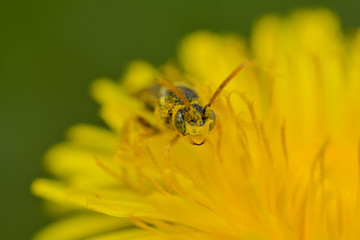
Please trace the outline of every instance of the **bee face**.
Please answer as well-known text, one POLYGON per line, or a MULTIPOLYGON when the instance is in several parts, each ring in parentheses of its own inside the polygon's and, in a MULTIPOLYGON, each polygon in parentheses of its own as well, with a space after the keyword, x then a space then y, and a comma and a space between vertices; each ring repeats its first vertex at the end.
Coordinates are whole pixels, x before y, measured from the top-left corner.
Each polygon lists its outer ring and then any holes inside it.
POLYGON ((159 115, 164 119, 167 126, 173 128, 181 135, 187 138, 191 144, 198 145, 202 145, 206 140, 206 138, 211 130, 215 127, 216 118, 211 106, 227 84, 236 76, 245 65, 245 63, 242 63, 223 81, 209 101, 208 104, 203 107, 198 104, 199 102, 198 96, 195 91, 189 88, 182 86, 177 87, 170 82, 162 78, 158 78, 158 83, 167 88, 163 97, 159 99, 160 107, 157 109, 161 110, 159 115))
POLYGON ((179 109, 174 116, 173 120, 173 124, 176 130, 182 135, 187 137, 191 144, 200 145, 204 143, 210 131, 214 128, 215 124, 215 118, 216 120, 215 114, 211 108, 206 106, 205 108, 197 104, 193 104, 190 109, 184 108, 179 109))

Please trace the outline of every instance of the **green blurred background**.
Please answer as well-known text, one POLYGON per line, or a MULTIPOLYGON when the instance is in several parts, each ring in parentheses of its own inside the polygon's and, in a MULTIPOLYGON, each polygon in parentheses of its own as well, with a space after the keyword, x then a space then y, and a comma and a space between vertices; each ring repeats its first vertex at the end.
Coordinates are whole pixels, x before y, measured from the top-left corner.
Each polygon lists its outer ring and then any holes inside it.
POLYGON ((29 187, 32 179, 46 174, 42 168, 41 161, 44 152, 53 144, 62 140, 66 129, 73 124, 81 122, 103 124, 97 115, 98 107, 88 95, 89 84, 97 77, 106 76, 116 78, 120 76, 125 66, 131 59, 146 59, 157 66, 176 54, 176 46, 184 35, 199 29, 207 29, 217 32, 226 32, 233 31, 245 36, 249 36, 252 23, 262 15, 269 12, 284 14, 295 9, 303 7, 328 7, 340 16, 343 26, 348 29, 360 26, 360 1, 281 1, 187 0, 181 1, 159 0, 122 0, 24 1, 12 1, 0 0, 0 138, 1 200, 0 239, 30 239, 34 232, 49 221, 41 208, 41 201, 30 194, 29 187))

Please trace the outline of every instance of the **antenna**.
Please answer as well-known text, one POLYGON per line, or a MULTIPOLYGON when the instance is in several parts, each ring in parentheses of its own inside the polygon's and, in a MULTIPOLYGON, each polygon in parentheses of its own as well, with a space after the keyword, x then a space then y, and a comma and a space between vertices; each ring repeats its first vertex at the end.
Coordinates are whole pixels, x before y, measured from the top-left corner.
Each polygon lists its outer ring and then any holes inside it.
POLYGON ((216 98, 221 92, 224 88, 230 81, 231 80, 244 68, 245 64, 246 63, 242 63, 226 78, 218 88, 212 97, 207 105, 208 106, 210 107, 216 98))
POLYGON ((180 99, 189 110, 191 108, 191 106, 185 95, 174 85, 169 81, 163 78, 158 78, 158 83, 163 86, 167 88, 171 91, 178 97, 180 98, 180 99))

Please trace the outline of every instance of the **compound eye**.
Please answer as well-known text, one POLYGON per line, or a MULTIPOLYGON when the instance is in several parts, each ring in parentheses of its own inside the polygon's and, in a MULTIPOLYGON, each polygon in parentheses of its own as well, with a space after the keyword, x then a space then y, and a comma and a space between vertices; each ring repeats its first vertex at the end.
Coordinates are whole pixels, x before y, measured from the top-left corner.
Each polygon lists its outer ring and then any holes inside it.
POLYGON ((215 127, 216 121, 216 117, 214 112, 212 111, 214 110, 210 110, 210 115, 209 119, 212 120, 212 121, 209 126, 209 130, 211 130, 215 127))
POLYGON ((174 121, 174 125, 176 129, 180 134, 184 135, 186 130, 185 123, 183 117, 182 110, 180 110, 175 114, 174 121))

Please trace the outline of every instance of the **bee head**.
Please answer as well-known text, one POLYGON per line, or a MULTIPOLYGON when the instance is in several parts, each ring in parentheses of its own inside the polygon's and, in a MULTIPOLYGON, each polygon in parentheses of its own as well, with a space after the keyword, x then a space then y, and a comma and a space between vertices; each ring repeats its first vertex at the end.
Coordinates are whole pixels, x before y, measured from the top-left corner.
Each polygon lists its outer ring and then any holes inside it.
POLYGON ((185 107, 181 108, 174 114, 173 119, 173 124, 178 133, 184 136, 186 136, 190 143, 196 145, 201 145, 206 142, 206 138, 211 130, 214 128, 216 119, 215 114, 212 109, 208 106, 203 107, 197 104, 193 104, 190 109, 185 107))
POLYGON ((223 81, 211 98, 208 104, 204 107, 197 104, 190 104, 185 94, 172 84, 164 79, 158 79, 160 84, 166 87, 176 95, 181 101, 185 105, 176 111, 175 111, 173 116, 172 121, 174 127, 178 133, 188 138, 189 142, 194 145, 201 145, 206 142, 206 138, 211 130, 214 128, 216 119, 215 115, 211 108, 211 106, 215 100, 219 95, 224 88, 240 71, 245 65, 245 63, 242 63, 223 81))

